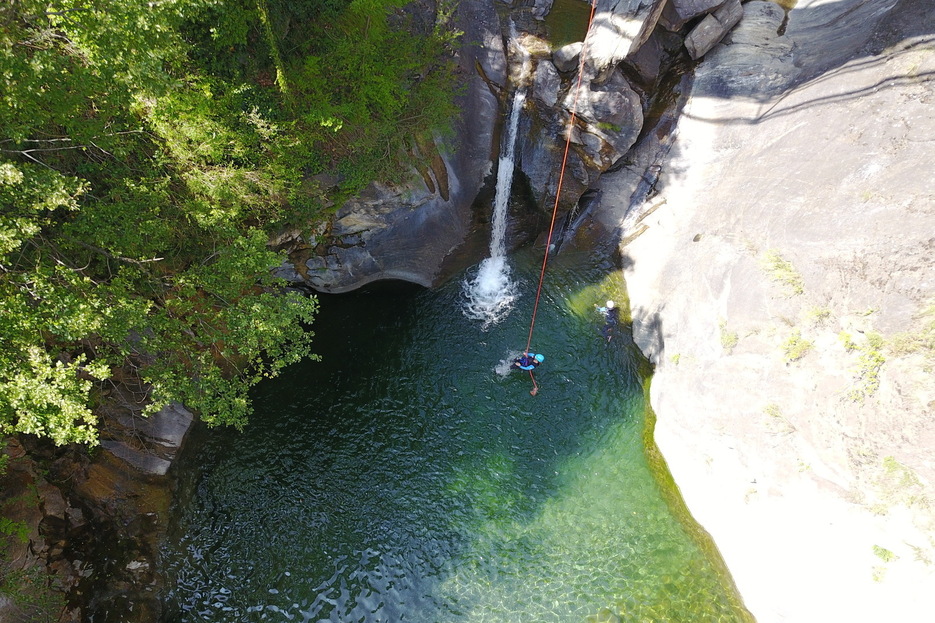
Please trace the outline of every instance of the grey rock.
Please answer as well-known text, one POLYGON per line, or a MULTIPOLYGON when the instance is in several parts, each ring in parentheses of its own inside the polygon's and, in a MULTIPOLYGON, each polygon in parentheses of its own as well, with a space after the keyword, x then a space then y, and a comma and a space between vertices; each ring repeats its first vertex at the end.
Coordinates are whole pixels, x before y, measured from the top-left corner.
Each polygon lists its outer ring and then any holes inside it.
POLYGON ((559 74, 554 65, 547 60, 542 59, 537 65, 534 77, 533 86, 533 96, 539 100, 546 106, 551 107, 555 105, 558 100, 559 90, 561 86, 561 79, 559 74))
MULTIPOLYGON (((841 346, 838 332, 876 331, 885 336, 913 330, 913 315, 930 305, 935 279, 935 187, 928 171, 935 156, 935 89, 935 16, 928 1, 840 0, 797 3, 782 34, 784 10, 770 3, 750 1, 728 45, 716 46, 697 67, 690 100, 656 184, 661 207, 641 215, 645 232, 622 248, 637 345, 657 363, 650 396, 657 418, 655 438, 692 514, 715 539, 756 620, 807 620, 827 604, 835 604, 825 619, 858 621, 877 611, 894 620, 910 620, 935 607, 928 568, 907 569, 899 582, 860 592, 847 583, 832 587, 824 580, 854 572, 854 560, 839 554, 897 533, 905 538, 933 522, 933 508, 900 506, 899 514, 877 516, 852 496, 855 490, 867 499, 886 499, 887 488, 873 485, 884 456, 895 457, 931 491, 934 387, 912 354, 887 356, 876 393, 860 404, 845 397, 859 381, 855 355, 841 346), (775 248, 802 277, 804 292, 791 298, 763 269, 763 257, 775 248), (816 345, 804 359, 788 364, 781 347, 794 329, 816 345), (774 534, 768 567, 755 552, 763 533, 774 534), (725 325, 741 337, 730 352, 721 343, 725 325), (828 309, 822 325, 806 321, 808 309, 828 309), (782 412, 781 420, 763 413, 767 404, 782 412), (736 529, 757 522, 757 535, 736 529)), ((609 187, 620 171, 602 175, 603 203, 630 200, 641 181, 638 171, 626 171, 631 186, 609 187)))
POLYGON ((700 16, 711 12, 724 4, 725 0, 668 0, 662 12, 659 20, 659 24, 668 30, 675 32, 679 31, 688 21, 700 16))
MULTIPOLYGON (((620 72, 615 72, 602 84, 586 83, 582 85, 577 102, 577 122, 571 133, 572 144, 563 185, 562 208, 568 209, 575 204, 582 193, 606 170, 610 167, 632 146, 642 127, 642 108, 640 98, 620 72)), ((535 107, 532 112, 533 120, 526 125, 534 134, 529 134, 520 147, 519 167, 527 177, 536 203, 541 206, 550 206, 555 196, 570 114, 574 104, 575 95, 573 86, 565 93, 562 106, 549 108, 535 107)))
POLYGON ((600 81, 606 78, 618 63, 632 54, 646 41, 654 29, 665 4, 665 0, 598 0, 594 18, 587 37, 586 61, 588 73, 587 81, 600 81))
POLYGON ((532 14, 535 19, 540 20, 545 18, 551 10, 553 4, 553 0, 534 0, 534 4, 532 8, 532 14))
POLYGON ((583 42, 574 42, 561 47, 553 52, 552 61, 557 69, 561 72, 566 73, 578 70, 579 60, 579 56, 583 46, 583 42))
POLYGON ((121 423, 126 427, 135 430, 137 434, 143 435, 151 441, 166 447, 175 449, 180 448, 194 421, 194 415, 180 403, 172 402, 148 417, 137 417, 127 416, 120 419, 121 423))
POLYGON ((696 94, 727 98, 734 96, 766 98, 785 89, 800 77, 802 68, 793 56, 794 43, 789 34, 779 35, 780 28, 785 18, 784 9, 773 2, 754 1, 745 4, 743 17, 731 34, 731 46, 718 46, 706 56, 704 71, 698 73, 693 89, 696 94))
POLYGON ((303 277, 292 263, 286 260, 281 265, 273 270, 274 276, 285 280, 290 283, 299 284, 305 282, 303 277))
POLYGON ((729 0, 714 13, 708 15, 690 32, 685 41, 685 46, 691 58, 696 60, 702 57, 724 38, 727 33, 739 22, 743 15, 743 8, 739 0, 729 0))
POLYGON ((109 440, 102 440, 100 443, 101 447, 117 457, 121 459, 144 474, 158 476, 165 476, 171 466, 171 462, 151 454, 142 452, 131 448, 120 442, 109 440))
POLYGON ((650 85, 655 81, 659 74, 665 54, 664 48, 656 31, 634 54, 625 59, 624 63, 633 69, 644 84, 650 85))

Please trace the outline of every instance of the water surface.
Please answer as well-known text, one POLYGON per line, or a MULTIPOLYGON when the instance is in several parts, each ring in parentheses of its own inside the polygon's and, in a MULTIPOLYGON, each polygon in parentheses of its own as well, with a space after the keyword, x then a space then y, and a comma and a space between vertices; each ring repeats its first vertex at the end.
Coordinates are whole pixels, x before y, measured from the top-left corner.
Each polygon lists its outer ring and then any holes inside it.
POLYGON ((732 589, 686 525, 673 515, 646 459, 643 444, 645 363, 622 329, 608 342, 600 331, 603 321, 593 305, 620 295, 621 285, 584 256, 562 255, 550 265, 532 347, 548 357, 537 373, 540 393, 532 398, 528 373, 496 374, 496 366, 525 346, 540 257, 514 255, 520 298, 510 317, 484 331, 462 313, 463 295, 458 278, 439 290, 404 295, 372 294, 324 298, 315 328, 321 363, 302 363, 255 391, 256 413, 245 432, 212 430, 190 455, 179 498, 183 502, 163 557, 170 582, 170 622, 296 621, 457 623, 582 622, 606 609, 627 621, 748 621, 732 589))

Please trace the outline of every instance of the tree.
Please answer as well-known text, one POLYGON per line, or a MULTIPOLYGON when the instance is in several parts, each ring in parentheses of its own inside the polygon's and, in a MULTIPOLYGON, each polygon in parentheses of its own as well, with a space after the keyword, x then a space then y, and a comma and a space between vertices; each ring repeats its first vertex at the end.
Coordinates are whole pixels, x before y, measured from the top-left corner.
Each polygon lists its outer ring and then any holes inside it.
POLYGON ((283 208, 257 168, 230 160, 231 153, 211 154, 193 165, 176 157, 159 135, 158 111, 170 107, 171 70, 184 46, 177 34, 180 17, 173 4, 121 3, 105 12, 67 4, 49 11, 43 3, 22 2, 3 9, 4 34, 0 42, 0 74, 10 106, 0 118, 0 182, 0 433, 22 432, 46 436, 58 443, 95 441, 95 408, 102 388, 119 370, 132 371, 150 390, 150 410, 177 399, 199 410, 206 422, 242 425, 250 411, 247 393, 251 385, 309 354, 311 333, 305 330, 317 307, 315 299, 282 292, 269 272, 284 259, 266 248, 268 237, 261 228, 283 208))
POLYGON ((285 259, 267 248, 269 236, 287 226, 314 226, 341 197, 323 197, 309 177, 324 171, 340 175, 344 197, 375 178, 397 177, 405 168, 397 156, 411 140, 438 130, 453 113, 448 48, 453 36, 441 11, 429 28, 413 26, 418 10, 406 9, 401 0, 159 0, 127 0, 116 3, 16 0, 0 5, 0 82, 5 106, 0 107, 0 431, 45 435, 58 443, 94 441, 96 435, 94 413, 108 384, 130 375, 147 387, 151 411, 174 399, 188 404, 210 423, 242 426, 250 412, 249 387, 310 353, 316 299, 285 291, 270 272, 285 259))

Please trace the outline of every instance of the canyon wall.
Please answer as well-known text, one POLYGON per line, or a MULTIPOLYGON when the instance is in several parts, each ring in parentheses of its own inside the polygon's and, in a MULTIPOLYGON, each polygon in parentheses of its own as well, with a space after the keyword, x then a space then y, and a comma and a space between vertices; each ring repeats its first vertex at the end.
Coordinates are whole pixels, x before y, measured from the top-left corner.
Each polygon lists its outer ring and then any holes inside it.
POLYGON ((590 223, 619 237, 637 341, 656 366, 650 397, 658 418, 655 437, 694 517, 712 534, 750 610, 760 622, 926 621, 935 609, 935 462, 935 185, 930 167, 935 158, 935 14, 926 0, 801 0, 792 10, 757 0, 744 4, 744 18, 727 39, 706 56, 685 88, 686 103, 671 133, 638 144, 629 166, 600 179, 601 200, 590 223))

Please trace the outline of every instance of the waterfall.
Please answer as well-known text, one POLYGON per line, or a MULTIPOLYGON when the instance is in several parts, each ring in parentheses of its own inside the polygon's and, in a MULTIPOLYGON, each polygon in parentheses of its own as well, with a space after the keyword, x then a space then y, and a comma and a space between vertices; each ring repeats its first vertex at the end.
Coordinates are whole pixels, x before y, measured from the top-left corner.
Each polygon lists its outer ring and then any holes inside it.
MULTIPOLYGON (((469 318, 482 321, 484 329, 502 320, 511 310, 516 297, 516 286, 510 278, 510 267, 506 260, 505 241, 507 222, 507 210, 511 191, 514 168, 516 139, 519 120, 526 96, 526 86, 520 86, 515 92, 507 128, 499 159, 496 189, 491 222, 490 256, 481 262, 475 275, 464 282, 463 289, 466 299, 464 314, 469 318)), ((529 59, 522 47, 518 46, 523 56, 522 80, 529 71, 529 59)))

